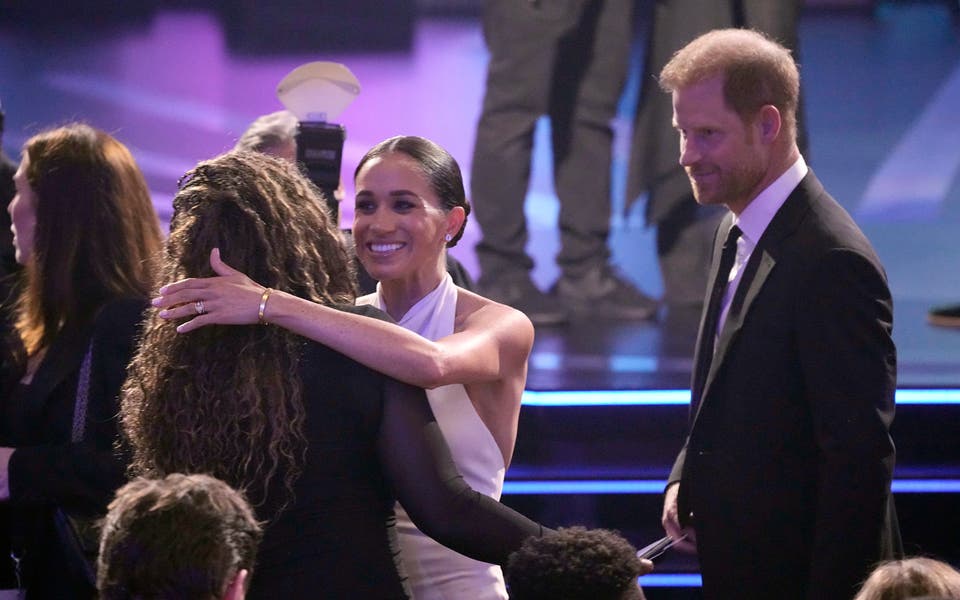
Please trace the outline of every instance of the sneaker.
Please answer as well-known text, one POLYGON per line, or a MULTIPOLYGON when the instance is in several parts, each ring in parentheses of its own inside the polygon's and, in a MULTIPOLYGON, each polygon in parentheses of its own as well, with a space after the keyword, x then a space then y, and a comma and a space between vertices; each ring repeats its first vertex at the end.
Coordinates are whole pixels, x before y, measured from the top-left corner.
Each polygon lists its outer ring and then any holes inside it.
POLYGON ((500 303, 508 305, 526 314, 534 325, 556 325, 565 323, 569 321, 569 314, 566 308, 554 298, 545 294, 535 286, 528 276, 511 277, 491 282, 478 282, 478 294, 500 303))
POLYGON ((627 281, 610 266, 606 266, 600 269, 595 269, 580 277, 562 276, 553 286, 550 293, 576 314, 591 314, 595 318, 607 318, 623 320, 645 320, 655 317, 658 309, 658 302, 645 294, 627 281))
POLYGON ((946 327, 956 328, 960 327, 960 304, 936 307, 928 311, 928 322, 932 325, 946 327))

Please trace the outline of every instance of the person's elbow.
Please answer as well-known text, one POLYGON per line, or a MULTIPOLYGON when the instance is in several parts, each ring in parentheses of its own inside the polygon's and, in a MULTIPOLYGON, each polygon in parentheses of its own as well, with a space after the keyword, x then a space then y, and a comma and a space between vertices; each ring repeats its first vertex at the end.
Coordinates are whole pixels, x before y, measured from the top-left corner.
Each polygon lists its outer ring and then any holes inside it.
POLYGON ((429 537, 447 546, 455 545, 464 536, 465 521, 470 520, 464 518, 469 512, 467 505, 470 499, 468 492, 440 506, 434 506, 426 510, 419 510, 415 507, 405 507, 411 519, 418 529, 429 537))
POLYGON ((456 546, 458 542, 463 537, 463 522, 461 518, 438 515, 424 515, 419 519, 412 519, 416 525, 424 534, 446 546, 456 546))
POLYGON ((452 383, 450 380, 451 372, 449 365, 449 361, 442 348, 438 348, 433 350, 423 357, 415 371, 412 374, 409 383, 425 389, 434 389, 438 387, 452 383))
POLYGON ((463 481, 462 475, 450 480, 440 489, 434 489, 429 495, 429 501, 425 503, 419 493, 416 498, 408 498, 409 502, 401 501, 412 521, 423 533, 447 546, 458 541, 471 526, 471 517, 481 501, 480 495, 463 481))

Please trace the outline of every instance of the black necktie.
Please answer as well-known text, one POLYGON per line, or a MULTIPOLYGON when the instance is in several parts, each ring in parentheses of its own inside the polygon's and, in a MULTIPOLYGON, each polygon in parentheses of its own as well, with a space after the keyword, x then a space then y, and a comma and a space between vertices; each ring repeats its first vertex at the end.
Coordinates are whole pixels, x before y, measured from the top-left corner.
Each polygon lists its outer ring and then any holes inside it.
POLYGON ((701 392, 713 358, 715 339, 717 335, 717 327, 722 307, 722 301, 728 282, 730 272, 735 260, 738 240, 742 233, 741 229, 734 224, 730 229, 723 245, 719 264, 715 280, 709 297, 707 312, 703 327, 700 333, 700 346, 697 364, 697 376, 695 382, 695 400, 699 400, 699 396, 701 392))

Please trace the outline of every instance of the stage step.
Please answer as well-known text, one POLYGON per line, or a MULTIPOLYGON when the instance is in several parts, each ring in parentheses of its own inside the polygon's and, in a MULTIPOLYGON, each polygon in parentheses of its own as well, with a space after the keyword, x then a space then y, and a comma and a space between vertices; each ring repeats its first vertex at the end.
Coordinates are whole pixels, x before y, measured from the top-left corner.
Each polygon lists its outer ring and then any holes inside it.
MULTIPOLYGON (((517 446, 504 489, 503 502, 550 526, 581 525, 617 529, 638 548, 663 535, 660 518, 664 482, 685 435, 689 410, 688 394, 680 389, 607 392, 527 392, 521 414, 517 446)), ((950 522, 960 499, 960 389, 899 390, 897 411, 892 435, 899 451, 893 490, 907 553, 933 555, 956 564, 960 561, 960 540, 943 523, 950 522)), ((656 574, 642 581, 649 600, 692 600, 700 597, 696 558, 673 551, 658 561, 656 574)))

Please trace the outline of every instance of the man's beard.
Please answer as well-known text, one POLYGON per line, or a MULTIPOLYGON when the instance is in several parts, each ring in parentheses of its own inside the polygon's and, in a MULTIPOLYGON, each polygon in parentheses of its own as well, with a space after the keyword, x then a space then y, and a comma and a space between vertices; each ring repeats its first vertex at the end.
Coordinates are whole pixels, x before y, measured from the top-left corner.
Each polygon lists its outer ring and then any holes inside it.
POLYGON ((743 204, 756 189, 764 174, 762 167, 755 163, 730 170, 719 171, 713 178, 717 181, 706 189, 701 189, 694 177, 690 176, 690 168, 688 174, 695 199, 701 205, 716 205, 721 204, 727 206, 743 204))

